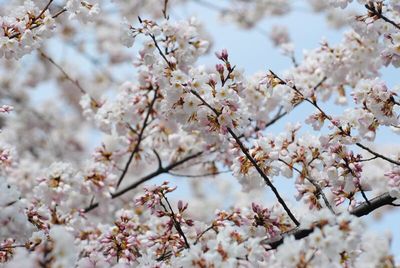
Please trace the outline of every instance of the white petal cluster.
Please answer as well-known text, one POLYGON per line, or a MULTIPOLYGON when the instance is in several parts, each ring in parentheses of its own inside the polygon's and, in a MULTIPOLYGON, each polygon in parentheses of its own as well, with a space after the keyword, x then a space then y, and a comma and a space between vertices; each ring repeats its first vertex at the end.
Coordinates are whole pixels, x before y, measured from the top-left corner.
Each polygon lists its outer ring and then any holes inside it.
POLYGON ((100 12, 100 8, 99 4, 97 0, 68 0, 66 4, 66 8, 69 13, 70 13, 69 18, 72 19, 76 19, 80 21, 81 22, 86 23, 90 21, 92 21, 98 16, 100 12))
POLYGON ((13 59, 18 59, 27 54, 40 47, 44 40, 51 36, 55 27, 55 21, 47 9, 44 13, 31 1, 29 0, 24 2, 24 5, 16 8, 11 13, 6 16, 0 17, 0 58, 13 59))

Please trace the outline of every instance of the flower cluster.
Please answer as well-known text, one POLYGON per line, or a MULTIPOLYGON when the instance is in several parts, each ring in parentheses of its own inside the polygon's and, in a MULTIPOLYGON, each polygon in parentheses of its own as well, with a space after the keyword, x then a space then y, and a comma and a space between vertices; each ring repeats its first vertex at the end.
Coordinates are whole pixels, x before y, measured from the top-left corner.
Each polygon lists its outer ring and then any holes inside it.
POLYGON ((361 104, 364 109, 373 114, 379 124, 386 125, 398 125, 399 123, 398 116, 394 110, 395 102, 396 104, 395 98, 397 95, 396 93, 388 89, 384 82, 376 79, 374 80, 360 80, 352 94, 354 99, 357 104, 361 104))
POLYGON ((13 109, 13 107, 8 105, 2 105, 2 107, 0 107, 0 112, 3 113, 8 113, 12 111, 13 109))
POLYGON ((24 5, 16 8, 10 15, 6 16, 0 17, 0 23, 1 27, 0 34, 0 58, 4 57, 7 59, 18 59, 27 54, 40 47, 43 40, 50 37, 55 27, 55 22, 48 10, 41 10, 31 1, 25 1, 24 5))
MULTIPOLYGON (((323 14, 334 27, 347 26, 339 42, 324 40, 299 58, 286 27, 277 25, 268 32, 271 43, 291 59, 290 68, 282 72, 272 70, 246 74, 232 50, 215 48, 205 26, 195 17, 186 17, 178 5, 190 2, 185 0, 113 1, 94 0, 38 1, 16 1, 16 8, 0 7, 0 56, 6 58, 0 61, 0 102, 9 104, 0 106, 0 264, 6 267, 303 267, 394 267, 397 256, 391 253, 391 237, 372 232, 361 218, 384 206, 398 206, 400 197, 400 169, 399 148, 395 138, 400 128, 398 87, 381 75, 387 66, 399 67, 400 4, 398 0, 321 1, 309 0, 312 11, 323 14), (175 181, 178 187, 165 182, 151 186, 146 183, 161 177, 175 181), (286 126, 283 131, 276 131, 282 121, 286 126)), ((194 1, 242 27, 263 32, 257 24, 272 16, 282 17, 297 7, 287 0, 234 0, 229 2, 194 1)))
POLYGON ((69 18, 71 19, 75 19, 75 18, 85 23, 89 21, 92 21, 95 17, 99 15, 100 11, 100 9, 99 4, 97 0, 91 1, 72 0, 68 0, 66 4, 66 10, 70 13, 69 18))
POLYGON ((115 226, 111 227, 109 231, 104 234, 101 238, 100 243, 104 256, 107 256, 105 260, 110 262, 114 260, 120 261, 127 264, 132 263, 141 255, 139 251, 141 244, 137 236, 141 234, 141 227, 135 219, 134 215, 129 211, 121 211, 119 217, 115 222, 115 226))
POLYGON ((388 185, 389 183, 390 191, 390 195, 397 198, 400 194, 400 169, 399 167, 395 167, 394 169, 384 175, 389 179, 388 185))

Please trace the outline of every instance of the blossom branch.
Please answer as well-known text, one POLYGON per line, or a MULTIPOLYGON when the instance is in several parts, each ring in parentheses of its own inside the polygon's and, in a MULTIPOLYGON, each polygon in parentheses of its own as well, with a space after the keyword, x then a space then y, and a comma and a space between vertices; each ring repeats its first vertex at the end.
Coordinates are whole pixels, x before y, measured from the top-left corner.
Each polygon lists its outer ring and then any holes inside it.
POLYGON ((175 228, 179 234, 183 239, 185 243, 185 247, 188 248, 190 248, 190 246, 186 237, 181 227, 181 225, 178 220, 177 222, 176 216, 172 207, 170 203, 164 194, 163 192, 162 195, 167 204, 170 211, 166 208, 164 204, 160 201, 160 205, 164 208, 165 212, 172 214, 170 216, 170 217, 172 220, 175 228))
POLYGON ((330 211, 335 215, 336 215, 336 213, 328 200, 320 185, 313 179, 309 177, 304 175, 304 173, 297 168, 291 165, 282 159, 277 159, 281 162, 282 162, 290 168, 291 168, 297 172, 313 185, 317 190, 316 196, 321 195, 323 199, 325 204, 330 211))
POLYGON ((67 10, 65 7, 61 9, 57 12, 55 12, 57 13, 53 15, 52 18, 56 18, 60 15, 67 11, 67 10))
POLYGON ((63 74, 65 78, 75 85, 80 91, 83 94, 87 94, 87 93, 80 84, 78 80, 74 79, 64 70, 62 66, 57 63, 50 57, 41 50, 39 50, 41 56, 48 61, 53 65, 63 74))
MULTIPOLYGON (((247 148, 241 141, 239 137, 234 132, 230 127, 226 128, 235 141, 239 146, 241 150, 245 155, 246 157, 252 164, 268 186, 271 188, 279 203, 280 203, 291 219, 297 226, 300 225, 300 224, 294 215, 288 207, 283 199, 280 195, 277 189, 272 183, 269 178, 263 171, 256 161, 250 154, 247 148)), ((220 112, 218 111, 205 101, 198 93, 193 90, 189 91, 194 95, 206 106, 210 109, 218 116, 220 115, 220 112)))
MULTIPOLYGON (((275 116, 267 123, 261 128, 262 127, 255 127, 254 132, 258 132, 258 131, 267 129, 269 127, 274 124, 278 121, 290 113, 286 111, 282 112, 282 110, 285 108, 282 106, 280 106, 275 116)), ((327 80, 327 77, 325 75, 318 83, 318 84, 314 86, 313 90, 315 91, 320 87, 321 87, 323 83, 327 80)), ((303 102, 299 102, 294 105, 293 109, 302 103, 303 102)), ((240 137, 240 138, 244 137, 244 135, 243 133, 240 137)))
POLYGON ((160 168, 162 168, 162 161, 160 156, 156 150, 154 148, 153 151, 157 159, 159 169, 160 168))
POLYGON ((126 174, 133 159, 135 154, 139 152, 141 141, 142 143, 143 135, 145 130, 148 125, 148 121, 150 117, 150 115, 156 102, 158 96, 157 93, 157 89, 156 91, 155 89, 153 98, 150 104, 149 105, 142 127, 138 135, 137 142, 133 150, 132 151, 128 160, 126 163, 122 173, 119 178, 116 186, 118 190, 118 188, 122 182, 126 174))
POLYGON ((395 22, 384 15, 382 13, 382 8, 380 7, 375 7, 373 3, 369 4, 366 4, 365 7, 371 14, 372 15, 377 17, 383 20, 392 25, 398 29, 400 30, 400 25, 395 22))
MULTIPOLYGON (((384 193, 370 200, 369 204, 366 202, 363 203, 354 208, 350 213, 351 214, 357 217, 361 217, 369 214, 379 208, 386 205, 391 205, 397 198, 391 197, 389 193, 384 193)), ((302 229, 296 228, 288 232, 287 232, 276 238, 264 241, 264 243, 269 245, 271 249, 275 249, 284 242, 284 238, 290 236, 294 236, 296 240, 298 240, 306 237, 312 233, 314 229, 302 229)))
MULTIPOLYGON (((37 28, 43 24, 39 23, 38 22, 38 21, 48 9, 54 0, 50 0, 46 5, 44 9, 42 9, 39 15, 35 17, 34 18, 31 23, 29 29, 32 30, 36 29, 37 28)), ((51 18, 55 19, 56 18, 68 10, 64 7, 51 17, 51 18)), ((20 32, 16 32, 8 37, 10 39, 12 39, 17 38, 21 36, 21 34, 20 32)))
MULTIPOLYGON (((168 65, 171 70, 174 70, 175 68, 172 63, 168 60, 163 52, 159 46, 154 34, 150 33, 147 35, 149 35, 153 42, 160 55, 168 65)), ((138 17, 140 23, 143 23, 143 19, 142 21, 141 17, 138 17)))
POLYGON ((216 225, 214 223, 213 221, 213 223, 199 234, 196 239, 194 243, 195 246, 199 241, 200 241, 201 237, 205 235, 208 231, 213 230, 217 233, 217 231, 215 229, 216 225))
MULTIPOLYGON (((72 83, 80 90, 81 94, 85 95, 86 93, 90 98, 91 102, 94 107, 100 107, 100 103, 97 101, 91 96, 88 93, 80 84, 78 80, 72 78, 64 69, 61 65, 57 63, 50 57, 41 50, 39 50, 41 56, 47 60, 59 70, 64 76, 64 77, 72 83)), ((131 131, 136 134, 139 133, 132 127, 131 127, 129 123, 125 122, 126 127, 131 131)))
MULTIPOLYGON (((160 167, 155 171, 143 177, 137 181, 131 184, 125 188, 116 192, 111 194, 111 199, 114 199, 136 188, 140 185, 162 174, 167 173, 177 167, 189 161, 202 155, 204 153, 202 152, 198 152, 187 156, 180 160, 173 163, 165 167, 160 167)), ((95 203, 82 210, 86 213, 98 207, 100 203, 95 203)))
MULTIPOLYGON (((227 129, 230 134, 234 139, 239 146, 241 150, 249 160, 256 169, 261 176, 265 182, 272 190, 278 201, 282 206, 288 215, 295 224, 295 225, 299 226, 300 224, 283 199, 280 195, 276 187, 272 183, 269 178, 262 170, 253 157, 250 155, 248 150, 241 141, 239 137, 234 133, 232 129, 228 127, 227 129)), ((154 36, 155 35, 149 34, 160 55, 166 62, 173 71, 174 67, 168 60, 159 46, 157 41, 154 36)), ((220 115, 220 112, 218 111, 209 104, 194 90, 189 91, 194 95, 206 106, 211 110, 218 116, 220 115)), ((228 74, 226 78, 221 81, 223 86, 229 78, 235 67, 234 68, 228 68, 228 74)), ((228 67, 231 65, 226 61, 228 67)), ((142 21, 139 16, 139 21, 142 22, 142 21)))
POLYGON ((35 19, 36 20, 40 18, 50 6, 51 4, 54 0, 50 0, 46 5, 35 19))
MULTIPOLYGON (((285 85, 289 87, 302 97, 303 100, 309 103, 313 106, 321 113, 323 117, 329 120, 334 126, 338 128, 341 133, 342 134, 346 136, 351 137, 349 131, 345 131, 342 127, 334 122, 332 117, 324 112, 315 99, 309 100, 311 99, 306 98, 302 92, 294 85, 289 85, 286 81, 282 79, 278 76, 272 71, 270 69, 270 72, 273 77, 278 79, 280 83, 285 85)), ((358 142, 357 141, 356 145, 361 148, 367 151, 376 156, 396 165, 400 165, 400 162, 389 158, 372 150, 369 148, 358 142)))
POLYGON ((256 161, 250 154, 248 150, 238 137, 232 130, 232 129, 228 128, 228 131, 234 139, 239 146, 241 150, 249 160, 256 169, 259 174, 264 180, 266 184, 270 187, 277 199, 293 222, 294 222, 297 226, 301 224, 299 222, 288 207, 283 199, 280 195, 277 189, 272 183, 269 178, 262 170, 256 161))
POLYGON ((360 143, 356 143, 357 146, 367 151, 373 155, 377 158, 380 158, 385 160, 393 164, 400 165, 400 162, 387 157, 372 150, 364 145, 360 143))

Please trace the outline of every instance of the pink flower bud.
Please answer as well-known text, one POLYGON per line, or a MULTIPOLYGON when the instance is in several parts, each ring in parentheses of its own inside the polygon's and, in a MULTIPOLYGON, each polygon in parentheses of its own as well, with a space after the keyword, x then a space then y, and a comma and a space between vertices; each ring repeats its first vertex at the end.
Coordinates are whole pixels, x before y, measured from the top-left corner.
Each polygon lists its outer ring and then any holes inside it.
POLYGON ((222 74, 224 71, 224 66, 221 64, 216 64, 216 69, 218 73, 222 74))
POLYGON ((219 59, 223 61, 228 61, 228 53, 226 49, 224 49, 220 52, 216 52, 215 54, 217 57, 219 59))

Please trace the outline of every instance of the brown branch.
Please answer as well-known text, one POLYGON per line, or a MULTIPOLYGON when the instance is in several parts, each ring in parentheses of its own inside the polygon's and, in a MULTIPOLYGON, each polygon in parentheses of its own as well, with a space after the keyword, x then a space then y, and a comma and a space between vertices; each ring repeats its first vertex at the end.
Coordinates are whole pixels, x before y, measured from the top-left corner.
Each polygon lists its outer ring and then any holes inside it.
POLYGON ((379 157, 375 156, 373 157, 359 160, 358 162, 365 162, 374 160, 378 158, 379 157))
POLYGON ((133 150, 130 155, 129 159, 126 163, 122 173, 119 178, 116 188, 118 189, 124 178, 134 157, 135 154, 138 153, 139 149, 140 149, 140 145, 142 141, 145 128, 148 126, 148 121, 150 117, 151 111, 152 113, 153 108, 158 96, 157 94, 157 90, 155 90, 153 99, 149 105, 143 124, 139 133, 138 136, 137 142, 133 150))
POLYGON ((8 245, 1 247, 0 246, 0 251, 8 251, 15 248, 20 248, 25 247, 26 249, 26 245, 24 244, 14 244, 16 245, 12 245, 6 246, 8 245))
MULTIPOLYGON (((186 237, 181 227, 181 225, 176 219, 176 217, 173 209, 170 203, 164 194, 162 192, 162 195, 168 206, 170 210, 172 220, 175 228, 181 237, 183 238, 185 245, 186 248, 190 248, 190 246, 186 237)), ((160 202, 161 206, 162 206, 167 213, 168 213, 168 211, 167 209, 161 201, 160 202)))
MULTIPOLYGON (((268 127, 273 124, 277 121, 289 113, 285 112, 281 114, 280 115, 280 111, 269 123, 267 123, 265 127, 268 127)), ((327 76, 325 76, 313 87, 313 91, 315 91, 320 87, 321 87, 324 82, 328 79, 327 76)), ((302 103, 303 102, 299 102, 294 105, 293 109, 302 103)), ((281 105, 280 110, 284 108, 281 105)))
POLYGON ((46 5, 35 19, 36 20, 40 18, 50 6, 51 4, 54 0, 50 0, 46 5))
POLYGON ((398 29, 400 30, 400 28, 399 24, 398 24, 384 15, 383 15, 381 10, 377 10, 373 4, 370 5, 366 4, 365 6, 368 11, 373 15, 376 16, 392 25, 398 29))
POLYGON ((162 161, 160 156, 156 150, 154 148, 153 151, 156 157, 158 163, 158 167, 161 168, 162 168, 162 161))
POLYGON ((60 15, 67 11, 67 10, 65 7, 63 8, 56 13, 56 14, 52 16, 53 19, 58 17, 60 15))
POLYGON ((277 199, 293 222, 298 226, 301 224, 299 222, 288 207, 275 186, 272 183, 267 175, 265 174, 256 161, 250 154, 248 150, 245 146, 241 141, 239 137, 234 133, 232 129, 228 128, 228 131, 234 139, 239 146, 241 150, 245 155, 248 160, 249 160, 268 186, 270 187, 277 199))
POLYGON ((370 202, 365 193, 365 192, 362 187, 360 183, 358 186, 358 187, 360 191, 363 198, 368 205, 370 205, 370 202))
MULTIPOLYGON (((111 198, 114 199, 136 188, 140 185, 164 173, 166 173, 178 166, 182 165, 190 160, 200 156, 204 153, 202 152, 197 152, 197 153, 187 156, 182 159, 171 164, 166 167, 160 167, 155 171, 143 177, 142 178, 123 189, 112 194, 111 193, 111 198)), ((83 211, 86 213, 98 207, 99 203, 95 203, 90 206, 86 207, 83 211)))
MULTIPOLYGON (((283 199, 280 195, 277 189, 272 183, 267 175, 265 174, 256 161, 250 154, 248 150, 237 135, 236 135, 232 129, 228 127, 227 129, 230 134, 234 139, 239 146, 241 150, 245 155, 246 157, 252 164, 268 186, 271 188, 279 203, 280 203, 291 219, 297 226, 300 225, 300 224, 288 207, 283 199)), ((218 117, 221 113, 214 108, 203 99, 196 91, 192 90, 190 92, 194 95, 206 106, 213 111, 216 115, 218 117)))
POLYGON ((388 205, 392 205, 392 203, 397 199, 393 197, 388 193, 384 193, 384 194, 378 196, 374 198, 369 200, 369 205, 366 201, 356 207, 355 209, 350 212, 353 215, 357 217, 361 217, 367 215, 377 209, 383 206, 388 205))
POLYGON ((224 86, 227 81, 231 78, 231 74, 232 74, 236 67, 237 66, 233 66, 233 67, 228 69, 228 73, 225 78, 221 81, 222 87, 224 86))
MULTIPOLYGON (((378 196, 370 200, 369 199, 369 204, 365 202, 359 205, 349 213, 357 217, 361 217, 367 215, 377 209, 383 206, 387 205, 391 205, 397 199, 390 196, 388 192, 378 196)), ((268 244, 271 249, 275 249, 283 243, 285 237, 293 235, 297 241, 298 240, 304 238, 311 234, 313 231, 313 229, 302 229, 296 228, 288 232, 284 233, 280 236, 276 238, 264 241, 264 244, 268 244)))
POLYGON ((214 228, 216 227, 214 223, 212 223, 212 224, 200 233, 197 237, 194 243, 195 246, 199 241, 200 241, 201 237, 207 233, 208 231, 213 230, 216 232, 216 230, 214 228))
MULTIPOLYGON (((320 185, 313 179, 307 176, 304 176, 301 171, 297 168, 288 164, 287 162, 282 159, 278 159, 279 161, 284 163, 285 164, 290 168, 291 168, 297 172, 301 175, 303 175, 305 179, 311 183, 317 190, 317 195, 321 195, 323 199, 325 204, 330 211, 335 215, 336 215, 336 213, 328 200, 320 185)), ((307 172, 308 174, 308 171, 307 172)))
POLYGON ((180 174, 172 172, 169 172, 170 175, 179 177, 196 178, 203 177, 207 177, 214 176, 226 173, 228 173, 233 172, 230 170, 225 170, 223 171, 213 172, 201 174, 180 174))
MULTIPOLYGON (((237 135, 236 135, 232 129, 228 127, 227 129, 230 134, 234 139, 239 146, 241 150, 245 155, 246 157, 252 164, 268 186, 271 188, 279 203, 280 203, 291 219, 297 226, 300 225, 300 224, 288 207, 283 199, 280 195, 277 189, 272 183, 267 175, 265 174, 256 161, 250 154, 248 150, 237 135)), ((205 101, 196 91, 192 90, 190 92, 194 95, 206 106, 210 109, 218 116, 220 115, 220 112, 218 111, 205 101)))
POLYGON ((372 150, 364 145, 360 143, 356 143, 357 146, 367 151, 376 157, 382 158, 383 159, 391 163, 398 165, 400 165, 400 162, 398 161, 396 161, 387 157, 372 150))
MULTIPOLYGON (((161 56, 168 65, 168 67, 172 70, 174 70, 175 69, 172 63, 168 60, 163 52, 159 46, 157 41, 154 35, 153 34, 149 34, 150 38, 152 39, 155 46, 161 56)), ((140 23, 142 23, 143 22, 141 18, 139 16, 138 18, 140 23)))
MULTIPOLYGON (((275 123, 282 118, 288 114, 288 112, 286 111, 282 112, 283 106, 282 106, 280 107, 279 108, 279 109, 277 113, 269 122, 265 124, 264 129, 267 128, 275 123)), ((258 131, 261 129, 257 128, 256 127, 256 131, 258 131)), ((295 105, 295 107, 300 104, 301 103, 299 103, 295 105)))
POLYGON ((78 80, 73 79, 63 68, 62 66, 58 64, 50 57, 41 50, 39 50, 41 56, 47 60, 52 64, 63 74, 65 78, 75 85, 81 92, 83 94, 87 94, 87 92, 83 89, 78 80))
POLYGON ((164 0, 164 5, 162 11, 163 15, 165 19, 169 19, 169 17, 167 13, 168 5, 169 0, 164 0))

